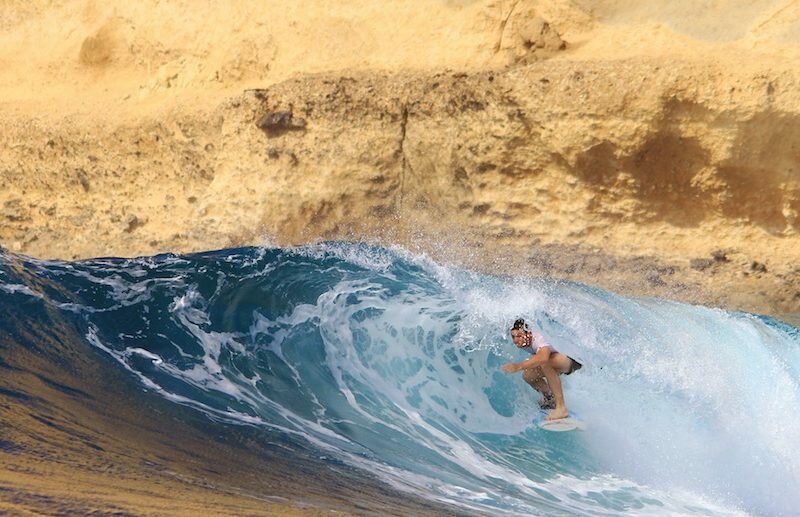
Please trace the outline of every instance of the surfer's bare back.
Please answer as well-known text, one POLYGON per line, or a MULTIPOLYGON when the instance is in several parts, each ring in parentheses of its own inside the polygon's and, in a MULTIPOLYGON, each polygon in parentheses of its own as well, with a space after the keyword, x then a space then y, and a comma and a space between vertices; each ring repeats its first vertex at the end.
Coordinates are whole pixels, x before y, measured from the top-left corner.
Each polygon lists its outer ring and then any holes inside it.
POLYGON ((568 356, 555 350, 540 334, 534 334, 524 319, 517 319, 511 329, 511 337, 513 342, 517 347, 529 353, 533 356, 519 363, 508 363, 502 366, 502 370, 507 373, 512 373, 524 370, 523 378, 530 386, 544 396, 538 402, 543 409, 552 409, 545 419, 552 420, 567 418, 569 414, 564 399, 560 376, 562 374, 568 375, 581 368, 582 364, 568 356))

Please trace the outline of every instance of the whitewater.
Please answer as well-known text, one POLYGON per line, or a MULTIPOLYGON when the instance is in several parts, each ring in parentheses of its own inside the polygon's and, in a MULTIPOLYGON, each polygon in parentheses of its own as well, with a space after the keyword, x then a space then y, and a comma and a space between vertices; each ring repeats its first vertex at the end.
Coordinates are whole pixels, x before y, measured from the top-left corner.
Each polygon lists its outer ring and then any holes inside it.
POLYGON ((647 298, 628 298, 591 286, 556 279, 487 275, 444 264, 400 248, 348 242, 328 242, 296 247, 249 247, 178 256, 171 254, 131 259, 106 258, 74 262, 44 261, 0 251, 0 302, 58 311, 76 325, 83 338, 149 390, 231 426, 261 426, 312 448, 332 464, 346 463, 409 493, 480 512, 534 515, 793 515, 800 511, 800 330, 772 318, 647 298), (503 374, 500 365, 528 357, 510 342, 508 328, 519 316, 531 321, 557 349, 581 361, 585 368, 563 379, 567 406, 587 424, 587 430, 556 434, 536 427, 538 395, 516 374, 503 374))

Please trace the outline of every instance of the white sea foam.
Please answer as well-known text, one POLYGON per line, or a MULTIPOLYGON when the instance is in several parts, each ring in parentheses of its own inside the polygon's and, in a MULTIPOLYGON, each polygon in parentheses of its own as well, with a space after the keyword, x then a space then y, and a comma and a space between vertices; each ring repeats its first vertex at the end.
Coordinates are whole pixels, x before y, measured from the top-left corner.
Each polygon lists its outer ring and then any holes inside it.
POLYGON ((7 284, 3 283, 5 284, 0 284, 0 290, 10 294, 22 294, 33 297, 42 299, 43 297, 41 294, 37 293, 32 290, 27 286, 20 284, 7 284))

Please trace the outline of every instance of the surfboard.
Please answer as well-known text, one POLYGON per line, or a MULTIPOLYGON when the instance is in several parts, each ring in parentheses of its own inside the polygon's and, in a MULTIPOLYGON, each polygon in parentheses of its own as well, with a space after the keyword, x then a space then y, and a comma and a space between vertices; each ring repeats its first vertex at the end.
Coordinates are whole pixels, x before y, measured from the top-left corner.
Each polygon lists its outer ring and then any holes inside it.
POLYGON ((538 422, 539 427, 545 430, 559 432, 579 430, 586 430, 587 427, 585 423, 573 417, 567 417, 567 418, 549 421, 543 419, 538 422))

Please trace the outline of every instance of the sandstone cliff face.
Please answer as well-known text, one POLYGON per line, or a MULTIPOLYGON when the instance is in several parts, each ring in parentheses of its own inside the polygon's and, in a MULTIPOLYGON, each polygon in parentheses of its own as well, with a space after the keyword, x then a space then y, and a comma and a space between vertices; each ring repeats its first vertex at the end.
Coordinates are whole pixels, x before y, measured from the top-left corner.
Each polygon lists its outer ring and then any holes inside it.
MULTIPOLYGON (((354 2, 336 16, 310 2, 306 19, 316 21, 322 46, 344 42, 338 50, 319 48, 320 54, 337 57, 326 66, 307 48, 288 47, 285 42, 305 43, 309 28, 289 30, 305 13, 291 8, 257 40, 259 13, 254 3, 238 3, 233 46, 222 50, 200 42, 200 56, 159 54, 152 26, 139 29, 131 21, 136 12, 112 16, 90 3, 82 15, 97 27, 72 42, 72 65, 54 69, 80 87, 88 74, 111 92, 93 85, 74 104, 49 90, 39 98, 11 88, 0 145, 0 243, 13 250, 44 257, 69 258, 197 250, 272 240, 291 243, 320 238, 380 238, 485 268, 507 255, 506 269, 577 277, 638 294, 659 294, 694 301, 780 313, 800 311, 800 96, 795 55, 786 50, 797 21, 776 5, 764 6, 754 28, 743 23, 750 14, 732 10, 740 30, 692 38, 698 26, 669 12, 626 12, 613 3, 523 2, 445 2, 426 14, 401 1, 379 12, 364 2, 354 2), (391 27, 398 49, 377 38, 369 21, 391 27), (158 56, 158 72, 143 82, 139 60, 158 56), (437 39, 449 28, 459 30, 459 38, 437 39), (392 26, 392 8, 399 19, 418 26, 392 26), (420 27, 438 33, 421 39, 420 27), (623 45, 638 38, 642 48, 623 45)), ((223 37, 226 25, 192 19, 212 37, 223 37)))
MULTIPOLYGON (((313 177, 318 187, 332 187, 321 196, 326 199, 350 178, 363 188, 352 193, 368 214, 378 217, 408 210, 429 210, 436 216, 463 217, 462 223, 503 235, 618 245, 618 252, 682 253, 674 243, 616 241, 618 227, 641 232, 648 228, 681 234, 706 233, 713 225, 736 226, 738 243, 742 232, 796 244, 800 190, 798 167, 797 80, 791 75, 771 79, 762 74, 724 74, 691 64, 645 65, 615 61, 601 64, 563 63, 478 73, 445 73, 428 76, 356 76, 336 79, 321 77, 291 81, 244 98, 240 153, 245 154, 264 144, 267 160, 289 155, 290 160, 270 163, 261 169, 294 169, 303 178, 313 177), (304 129, 263 135, 249 127, 259 114, 287 110, 309 122, 304 129)), ((280 199, 298 188, 290 181, 271 195, 280 199)), ((271 228, 279 233, 292 232, 290 220, 278 222, 271 228)), ((736 244, 720 234, 711 246, 723 247, 736 244)))

